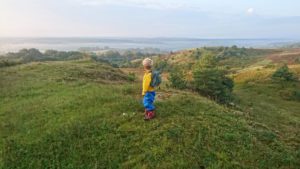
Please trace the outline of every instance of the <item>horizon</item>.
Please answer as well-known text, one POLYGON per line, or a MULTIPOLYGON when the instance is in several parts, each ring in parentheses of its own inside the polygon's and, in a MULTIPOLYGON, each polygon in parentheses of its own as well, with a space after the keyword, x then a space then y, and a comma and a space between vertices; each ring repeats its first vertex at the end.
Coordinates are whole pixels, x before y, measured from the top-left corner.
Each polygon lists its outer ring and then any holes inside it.
POLYGON ((217 39, 209 38, 195 38, 161 37, 154 38, 136 37, 130 37, 132 38, 124 37, 16 37, 8 37, 6 38, 0 38, 0 53, 16 52, 22 49, 36 48, 42 51, 50 49, 64 51, 79 51, 83 48, 91 48, 95 47, 100 48, 104 48, 108 47, 112 49, 142 49, 149 48, 158 49, 164 51, 175 51, 193 48, 204 47, 217 47, 222 46, 227 47, 234 46, 250 48, 275 48, 286 45, 299 43, 300 40, 292 39, 268 39, 264 38, 256 39, 227 39, 221 38, 217 39))

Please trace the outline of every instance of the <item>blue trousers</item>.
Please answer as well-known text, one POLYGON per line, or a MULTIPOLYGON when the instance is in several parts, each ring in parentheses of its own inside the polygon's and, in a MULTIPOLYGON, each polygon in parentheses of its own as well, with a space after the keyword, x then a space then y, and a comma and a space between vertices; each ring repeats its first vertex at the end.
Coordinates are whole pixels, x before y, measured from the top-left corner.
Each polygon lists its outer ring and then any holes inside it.
POLYGON ((143 99, 143 104, 146 110, 149 111, 153 111, 155 108, 154 104, 153 106, 153 101, 154 103, 156 93, 154 92, 146 92, 143 99))

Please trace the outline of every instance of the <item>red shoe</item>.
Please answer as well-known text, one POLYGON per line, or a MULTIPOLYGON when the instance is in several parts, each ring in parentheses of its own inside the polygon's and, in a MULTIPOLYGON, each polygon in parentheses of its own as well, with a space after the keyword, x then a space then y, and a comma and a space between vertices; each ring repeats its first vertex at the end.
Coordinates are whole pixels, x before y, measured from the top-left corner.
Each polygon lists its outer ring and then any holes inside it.
POLYGON ((146 111, 145 115, 144 120, 149 120, 154 118, 155 117, 155 113, 154 110, 152 111, 146 111))

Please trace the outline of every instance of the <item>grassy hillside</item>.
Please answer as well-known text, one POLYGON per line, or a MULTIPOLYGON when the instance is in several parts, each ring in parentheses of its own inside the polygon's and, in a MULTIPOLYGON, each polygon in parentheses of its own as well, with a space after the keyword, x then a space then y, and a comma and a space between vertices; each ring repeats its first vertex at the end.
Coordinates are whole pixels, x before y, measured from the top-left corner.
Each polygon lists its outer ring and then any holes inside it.
MULTIPOLYGON (((238 105, 242 107, 244 112, 248 112, 253 121, 264 123, 265 127, 271 129, 284 141, 288 144, 294 147, 295 151, 299 151, 300 136, 300 101, 300 96, 292 96, 295 93, 300 93, 300 86, 299 82, 275 82, 270 79, 275 70, 274 68, 252 67, 251 68, 243 70, 234 75, 234 78, 236 86, 234 91, 238 101, 238 105)), ((294 72, 300 79, 300 65, 292 65, 294 66, 289 66, 292 72, 294 72)))
MULTIPOLYGON (((240 111, 221 106, 212 101, 190 92, 171 90, 164 87, 158 92, 158 101, 156 102, 158 115, 154 121, 143 122, 143 108, 141 104, 140 87, 140 82, 130 82, 128 76, 120 71, 105 64, 88 61, 66 61, 64 62, 56 62, 34 63, 4 68, 0 68, 0 131, 1 140, 0 145, 1 153, 0 168, 80 168, 84 169, 89 168, 231 168, 298 168, 300 159, 299 142, 299 120, 298 103, 287 101, 285 105, 291 107, 290 115, 281 110, 289 110, 283 107, 278 112, 276 106, 265 106, 254 99, 255 92, 248 96, 245 89, 237 87, 235 92, 243 98, 248 97, 241 101, 240 111), (295 133, 288 138, 295 138, 294 142, 283 137, 283 132, 295 133), (265 110, 274 110, 276 115, 274 118, 271 112, 265 115, 259 113, 265 110), (284 124, 285 128, 277 132, 284 124), (247 103, 251 103, 252 107, 248 107, 247 103), (246 108, 254 109, 246 112, 246 108), (269 121, 269 117, 277 120, 269 121)), ((267 96, 260 96, 262 103, 274 100, 264 100, 267 96)), ((251 87, 246 89, 251 91, 251 87)))
POLYGON ((243 68, 264 60, 266 55, 281 53, 282 51, 278 50, 264 49, 240 48, 237 48, 235 45, 231 47, 206 47, 180 51, 156 58, 157 66, 160 67, 166 67, 168 71, 171 68, 175 66, 179 66, 185 69, 191 69, 193 65, 199 61, 202 56, 209 54, 213 55, 217 57, 219 61, 219 66, 227 67, 232 69, 235 68, 243 68))

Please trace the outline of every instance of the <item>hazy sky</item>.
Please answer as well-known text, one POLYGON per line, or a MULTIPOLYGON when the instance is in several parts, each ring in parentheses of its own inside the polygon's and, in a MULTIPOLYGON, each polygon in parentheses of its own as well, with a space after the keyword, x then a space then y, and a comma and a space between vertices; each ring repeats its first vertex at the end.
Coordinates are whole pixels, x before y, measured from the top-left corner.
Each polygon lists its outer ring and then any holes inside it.
POLYGON ((300 0, 0 0, 0 36, 5 37, 62 37, 78 37, 82 36, 95 37, 184 37, 209 38, 293 38, 300 39, 300 0))

